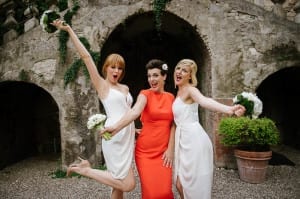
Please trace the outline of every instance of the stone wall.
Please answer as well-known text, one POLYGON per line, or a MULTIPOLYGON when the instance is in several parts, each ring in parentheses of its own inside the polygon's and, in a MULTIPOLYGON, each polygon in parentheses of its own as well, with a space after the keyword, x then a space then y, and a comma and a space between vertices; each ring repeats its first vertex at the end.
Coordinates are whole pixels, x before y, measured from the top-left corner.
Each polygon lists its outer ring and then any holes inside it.
MULTIPOLYGON (((291 49, 294 53, 299 54, 300 48, 300 25, 269 10, 276 8, 267 0, 264 5, 256 5, 258 1, 246 1, 234 0, 220 1, 172 0, 166 7, 168 25, 163 22, 162 31, 166 31, 170 35, 179 30, 168 17, 178 18, 189 25, 187 31, 195 30, 201 41, 199 45, 203 47, 201 52, 192 51, 195 58, 200 57, 205 61, 199 67, 202 74, 199 87, 203 93, 221 101, 226 101, 236 94, 242 91, 250 91, 254 92, 261 82, 274 72, 287 67, 299 66, 299 58, 286 56, 285 59, 278 59, 278 52, 288 52, 284 49, 291 49)), ((98 137, 88 137, 85 123, 87 117, 93 113, 100 111, 97 95, 90 84, 81 73, 75 82, 64 88, 63 77, 66 69, 72 62, 77 55, 71 42, 68 42, 68 55, 66 64, 62 65, 59 61, 57 33, 51 34, 43 32, 40 27, 35 27, 24 34, 0 46, 0 82, 9 81, 20 81, 19 76, 21 70, 26 71, 29 77, 28 82, 35 84, 49 92, 58 105, 61 135, 62 161, 63 166, 69 165, 78 155, 83 155, 94 163, 100 160, 101 145, 96 145, 98 137)), ((91 48, 95 51, 101 51, 115 29, 119 24, 126 26, 126 20, 134 15, 136 19, 152 11, 152 0, 91 1, 80 1, 81 8, 73 19, 73 27, 78 36, 85 36, 91 44, 91 48)), ((217 119, 211 120, 216 117, 210 112, 201 109, 201 121, 212 139, 216 148, 220 145, 216 141, 217 119)), ((223 156, 219 153, 216 157, 217 166, 224 166, 224 161, 217 159, 223 156)), ((136 33, 142 35, 141 28, 133 26, 136 33)), ((128 36, 125 29, 123 37, 128 36)), ((184 45, 177 48, 185 48, 184 45)))

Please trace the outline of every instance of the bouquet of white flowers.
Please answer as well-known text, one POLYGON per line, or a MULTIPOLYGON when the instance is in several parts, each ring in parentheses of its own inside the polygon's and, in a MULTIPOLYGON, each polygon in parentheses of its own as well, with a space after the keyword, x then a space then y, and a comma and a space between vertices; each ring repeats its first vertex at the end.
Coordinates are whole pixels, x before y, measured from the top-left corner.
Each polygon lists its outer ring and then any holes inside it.
POLYGON ((43 30, 44 31, 50 33, 56 32, 55 31, 58 29, 54 26, 50 24, 55 20, 60 18, 60 15, 54 11, 52 10, 46 10, 42 15, 40 20, 40 24, 43 30))
MULTIPOLYGON (((89 117, 87 124, 87 128, 89 129, 96 130, 102 130, 104 127, 104 123, 106 119, 106 115, 100 114, 96 114, 89 117)), ((106 132, 102 135, 105 140, 110 140, 112 136, 111 135, 109 132, 106 132)))
POLYGON ((261 114, 263 105, 261 101, 255 94, 246 92, 242 92, 241 94, 236 95, 233 99, 234 104, 239 104, 243 105, 246 109, 245 116, 247 116, 251 118, 259 118, 257 117, 261 114))

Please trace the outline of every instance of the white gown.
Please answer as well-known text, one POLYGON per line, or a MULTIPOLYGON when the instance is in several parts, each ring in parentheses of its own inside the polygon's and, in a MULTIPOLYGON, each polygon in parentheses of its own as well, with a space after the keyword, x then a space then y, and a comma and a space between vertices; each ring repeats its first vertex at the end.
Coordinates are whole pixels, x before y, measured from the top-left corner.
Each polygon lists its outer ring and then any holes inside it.
MULTIPOLYGON (((102 138, 102 148, 106 164, 107 169, 112 175, 116 179, 123 179, 127 176, 133 160, 134 146, 135 130, 134 121, 132 123, 122 129, 122 130, 112 137, 112 139, 107 141, 102 138)), ((103 100, 101 101, 103 105, 106 112, 107 119, 104 126, 110 126, 121 119, 121 118, 131 107, 133 101, 132 97, 129 92, 127 96, 126 96, 121 92, 115 89, 110 88, 108 96, 103 100)))
POLYGON ((188 104, 184 103, 178 96, 174 102, 172 108, 176 125, 175 142, 175 160, 174 179, 179 178, 183 187, 184 195, 184 199, 210 199, 213 179, 213 150, 211 141, 207 134, 200 124, 198 117, 198 103, 188 104))

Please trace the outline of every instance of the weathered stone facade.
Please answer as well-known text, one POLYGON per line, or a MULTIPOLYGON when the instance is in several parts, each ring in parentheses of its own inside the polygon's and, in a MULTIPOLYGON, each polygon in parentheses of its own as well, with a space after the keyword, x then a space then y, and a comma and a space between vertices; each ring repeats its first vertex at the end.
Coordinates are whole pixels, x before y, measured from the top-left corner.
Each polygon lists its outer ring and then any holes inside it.
MULTIPOLYGON (((300 24, 294 22, 286 17, 274 12, 276 6, 269 1, 264 1, 263 5, 256 5, 258 1, 247 1, 233 0, 221 1, 173 0, 167 4, 166 11, 162 18, 162 41, 150 40, 155 29, 152 10, 152 0, 80 1, 81 7, 71 23, 76 33, 87 38, 93 50, 100 52, 103 58, 108 54, 115 51, 119 52, 124 56, 127 63, 125 83, 129 85, 135 98, 141 88, 146 88, 144 66, 146 61, 154 57, 166 60, 169 64, 172 71, 176 63, 182 58, 193 58, 199 66, 199 88, 204 94, 222 102, 231 103, 230 99, 236 94, 242 91, 248 91, 255 92, 262 82, 276 72, 286 68, 300 68, 300 24)), ((35 27, 15 39, 0 46, 0 84, 7 81, 17 81, 32 83, 49 93, 57 105, 58 111, 60 132, 62 165, 65 166, 72 162, 78 155, 84 156, 94 163, 101 161, 101 147, 98 138, 91 135, 87 135, 86 120, 92 114, 100 111, 99 101, 95 92, 90 83, 81 72, 75 83, 69 84, 65 89, 63 80, 65 71, 77 55, 71 42, 68 42, 68 55, 66 64, 62 65, 59 59, 57 33, 51 34, 43 32, 40 27, 35 27), (21 81, 20 75, 22 71, 26 72, 28 79, 21 81)), ((224 148, 218 143, 217 126, 220 115, 199 109, 201 113, 201 122, 209 134, 215 146, 215 162, 217 166, 228 166, 229 162, 224 157, 224 148)), ((170 91, 173 86, 170 79, 170 91)))

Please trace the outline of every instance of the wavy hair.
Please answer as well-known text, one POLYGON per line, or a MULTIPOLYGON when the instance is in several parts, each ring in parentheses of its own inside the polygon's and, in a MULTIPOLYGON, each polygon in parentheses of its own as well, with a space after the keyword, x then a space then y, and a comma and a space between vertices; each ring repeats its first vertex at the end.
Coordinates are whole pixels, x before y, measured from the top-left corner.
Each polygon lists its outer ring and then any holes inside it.
POLYGON ((186 66, 191 68, 191 76, 190 83, 191 85, 196 87, 198 83, 196 76, 197 71, 197 67, 198 69, 196 62, 191 59, 184 59, 180 60, 176 66, 176 67, 179 66, 186 66))

